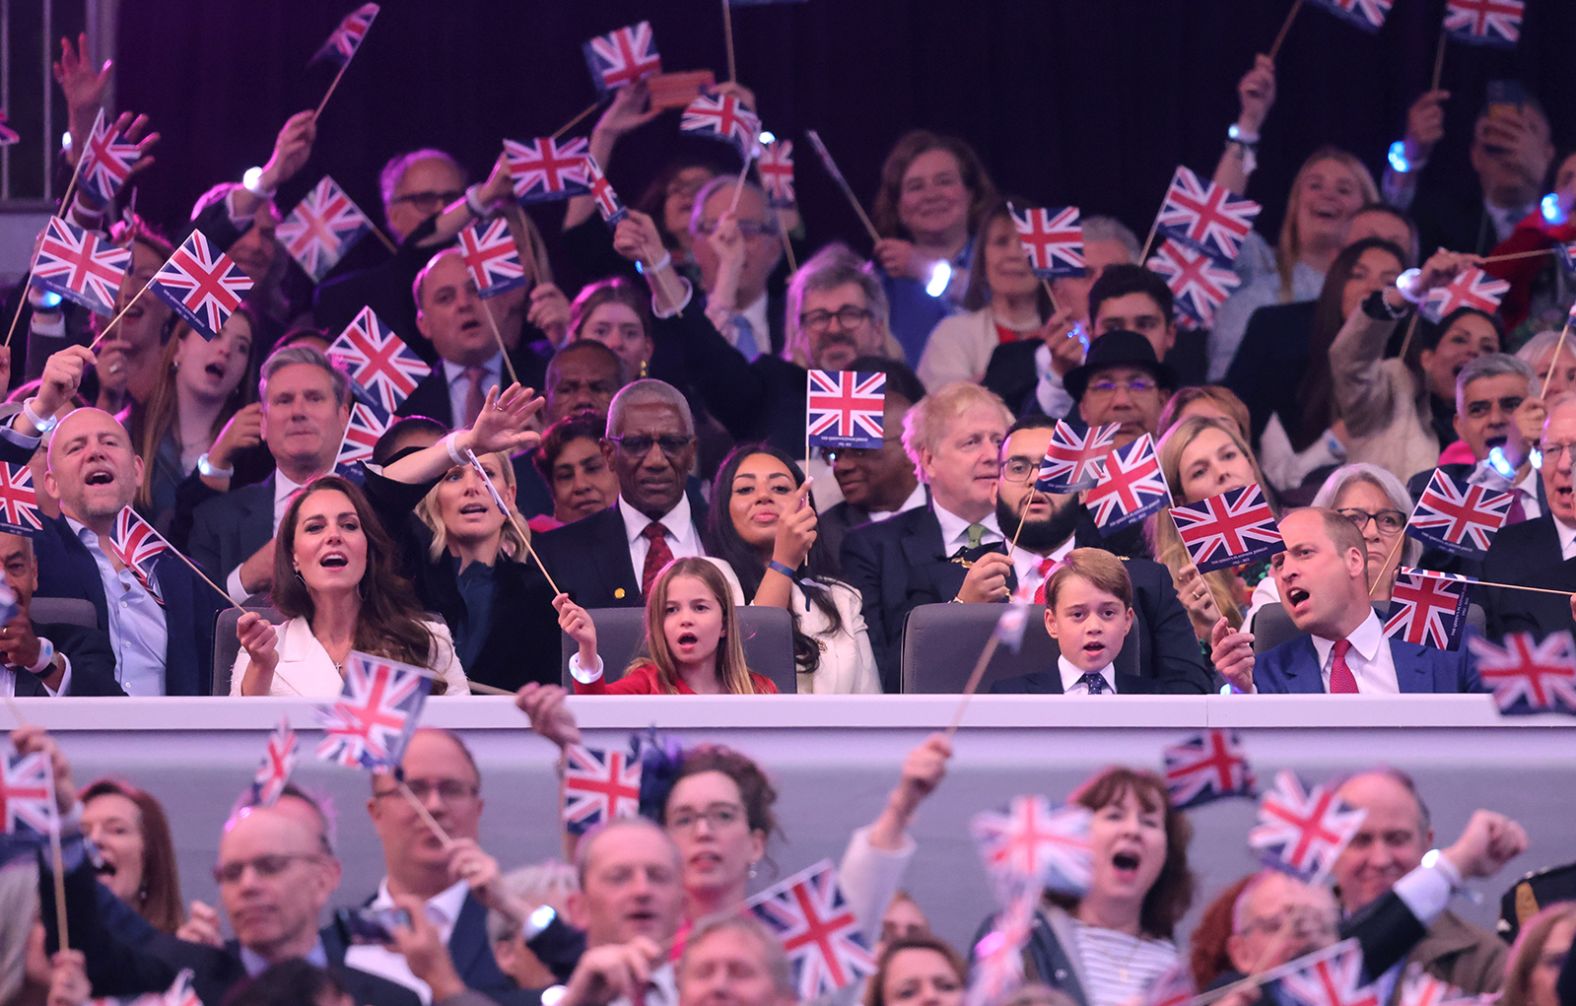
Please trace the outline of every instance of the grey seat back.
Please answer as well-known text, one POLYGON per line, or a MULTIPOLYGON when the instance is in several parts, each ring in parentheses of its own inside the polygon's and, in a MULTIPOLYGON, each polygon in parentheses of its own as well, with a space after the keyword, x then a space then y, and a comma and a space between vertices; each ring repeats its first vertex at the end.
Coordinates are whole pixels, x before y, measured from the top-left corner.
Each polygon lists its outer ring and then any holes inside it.
POLYGON ((230 606, 219 613, 214 636, 213 696, 227 696, 230 692, 232 668, 241 649, 236 634, 236 626, 241 616, 247 612, 255 612, 262 615, 275 625, 281 624, 288 619, 282 613, 273 607, 237 609, 230 606))
MULTIPOLYGON (((772 607, 741 606, 735 608, 747 665, 754 672, 773 681, 780 694, 796 693, 796 672, 793 655, 791 615, 785 609, 772 607)), ((604 663, 605 682, 611 683, 621 678, 631 661, 643 652, 645 611, 642 607, 588 610, 596 629, 598 652, 604 663)), ((568 669, 568 660, 578 647, 570 637, 561 633, 561 663, 563 685, 572 689, 573 685, 568 669)))
MULTIPOLYGON (((1003 610, 1002 604, 924 604, 912 609, 904 625, 901 658, 902 692, 910 694, 961 693, 977 660, 1003 610)), ((1018 653, 999 647, 981 680, 980 691, 986 692, 992 682, 1036 671, 1054 671, 1060 648, 1044 629, 1044 605, 1031 605, 1022 647, 1018 653)), ((1132 631, 1113 662, 1115 671, 1137 675, 1141 667, 1141 632, 1132 631)))

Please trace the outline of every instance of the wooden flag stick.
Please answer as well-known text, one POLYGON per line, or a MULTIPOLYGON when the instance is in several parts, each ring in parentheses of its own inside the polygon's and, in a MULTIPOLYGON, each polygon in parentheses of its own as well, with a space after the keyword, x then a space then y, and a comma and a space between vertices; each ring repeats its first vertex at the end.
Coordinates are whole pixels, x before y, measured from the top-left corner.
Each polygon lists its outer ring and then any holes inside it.
POLYGON ((774 212, 777 223, 778 235, 783 248, 784 254, 790 270, 790 274, 797 273, 798 267, 790 236, 783 224, 783 215, 781 209, 775 209, 774 212))
POLYGON ((28 288, 24 286, 18 290, 18 302, 17 307, 2 343, 0 343, 0 347, 9 347, 14 333, 27 304, 28 288))
MULTIPOLYGON (((71 178, 58 206, 58 214, 63 217, 69 211, 71 198, 74 194, 87 153, 86 144, 91 138, 91 131, 90 136, 79 141, 84 145, 78 153, 71 178)), ((102 107, 96 115, 93 130, 96 131, 104 116, 102 107)))
POLYGON ((519 384, 519 378, 511 359, 494 316, 486 299, 480 299, 480 305, 500 351, 504 365, 507 371, 512 384, 519 384))
POLYGON ((1057 303, 1052 287, 1051 281, 1045 277, 1041 277, 1042 287, 1048 298, 1051 314, 1053 316, 1060 312, 1057 303))
POLYGON ((474 451, 467 451, 468 460, 476 474, 482 479, 494 501, 525 544, 528 555, 534 561, 548 583, 555 597, 562 592, 554 581, 540 557, 531 544, 529 534, 519 521, 518 515, 509 509, 498 489, 481 465, 474 451))
POLYGON ((1576 592, 1556 589, 1509 583, 1475 580, 1467 581, 1467 585, 1471 587, 1480 586, 1549 594, 1566 597, 1572 597, 1576 592))
POLYGON ((721 0, 727 68, 729 82, 736 82, 737 78, 733 31, 733 25, 731 15, 731 0, 721 0))
POLYGON ((1447 42, 1447 33, 1442 29, 1439 37, 1433 69, 1430 90, 1435 92, 1439 89, 1442 76, 1442 69, 1444 61, 1447 42))
POLYGON ((391 254, 397 254, 398 248, 388 236, 384 234, 382 230, 374 224, 371 224, 371 232, 384 246, 391 254))
POLYGON ((177 558, 188 567, 223 599, 228 607, 244 611, 243 606, 234 601, 227 592, 206 575, 195 563, 166 541, 167 551, 177 558))
POLYGON ((552 578, 545 565, 530 543, 530 539, 525 529, 521 526, 518 516, 512 513, 508 515, 510 522, 525 542, 528 554, 536 564, 551 588, 555 598, 562 592, 552 578))
POLYGON ((58 934, 59 950, 69 950, 69 936, 67 919, 64 868, 60 831, 60 827, 57 810, 54 822, 49 834, 52 863, 56 922, 58 934))
POLYGON ((432 816, 426 808, 410 789, 403 777, 397 777, 399 790, 417 813, 428 828, 440 841, 446 850, 453 845, 453 839, 447 832, 432 816))
POLYGON ((1268 57, 1271 61, 1275 60, 1302 5, 1303 0, 1294 0, 1289 12, 1273 42, 1268 53, 1268 57))
POLYGON ((93 352, 97 347, 108 335, 113 328, 151 286, 157 273, 138 292, 121 311, 117 313, 92 342, 88 346, 89 351, 93 352))
POLYGON ((1557 246, 1548 248, 1483 257, 1477 260, 1480 264, 1485 263, 1516 260, 1557 253, 1561 249, 1557 246))
POLYGON ((1420 313, 1415 310, 1409 321, 1408 326, 1398 353, 1398 357, 1404 361, 1411 341, 1418 324, 1420 313))
MULTIPOLYGON (((736 212, 745 186, 753 159, 747 150, 744 156, 744 163, 737 177, 728 213, 732 214, 736 212)), ((725 6, 729 0, 723 0, 725 6)))
POLYGON ((1017 547, 1019 539, 1026 523, 1025 516, 1028 506, 1032 504, 1035 497, 1038 493, 1037 486, 1031 483, 1030 491, 1018 511, 1019 524, 1009 544, 1007 555, 1010 560, 1017 547))
POLYGON ((997 631, 993 628, 990 638, 981 652, 972 670, 950 724, 944 733, 949 740, 956 734, 970 700, 977 690, 985 672, 1000 643, 997 631))
POLYGON ((872 242, 877 244, 881 239, 872 222, 846 180, 817 132, 812 129, 806 131, 806 135, 822 162, 825 168, 854 210, 872 242))
MULTIPOLYGON (((1555 371, 1558 361, 1571 329, 1571 320, 1569 316, 1563 327, 1551 358, 1550 368, 1541 387, 1539 398, 1547 399, 1548 389, 1555 371)), ((1576 315, 1576 308, 1573 308, 1573 315, 1576 315)))
POLYGON ((600 106, 600 102, 596 101, 569 120, 551 134, 551 139, 556 140, 597 110, 600 106))
POLYGON ((506 689, 500 688, 477 681, 468 681, 468 686, 473 693, 478 693, 487 695, 504 696, 513 697, 516 693, 506 689))
MULTIPOLYGON (((314 111, 314 121, 318 118, 339 84, 354 59, 354 52, 340 67, 323 97, 314 111)), ((358 54, 360 46, 358 43, 356 51, 358 54)))

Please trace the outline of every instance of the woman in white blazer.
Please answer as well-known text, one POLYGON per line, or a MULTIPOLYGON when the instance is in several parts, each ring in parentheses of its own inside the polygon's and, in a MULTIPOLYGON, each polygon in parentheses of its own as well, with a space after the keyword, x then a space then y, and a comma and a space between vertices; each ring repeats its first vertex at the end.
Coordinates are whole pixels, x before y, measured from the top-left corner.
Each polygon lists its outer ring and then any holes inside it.
POLYGON ((713 484, 706 539, 709 553, 731 566, 752 605, 784 607, 793 618, 798 692, 822 694, 880 693, 879 677, 862 614, 859 590, 829 574, 822 548, 815 547, 817 513, 807 497, 808 484, 795 460, 766 444, 736 447, 723 463, 713 484))

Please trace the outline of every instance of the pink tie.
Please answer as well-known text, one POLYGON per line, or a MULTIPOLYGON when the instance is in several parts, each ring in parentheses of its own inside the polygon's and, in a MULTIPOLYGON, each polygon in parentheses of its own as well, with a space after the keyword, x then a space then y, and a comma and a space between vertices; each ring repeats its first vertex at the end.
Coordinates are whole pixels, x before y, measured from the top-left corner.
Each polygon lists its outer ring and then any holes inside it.
POLYGON ((1343 639, 1335 643, 1333 649, 1329 690, 1330 694, 1355 694, 1359 692, 1354 675, 1347 662, 1346 657, 1352 646, 1349 640, 1343 639))
POLYGON ((1522 500, 1525 491, 1519 488, 1512 487, 1512 502, 1507 512, 1506 526, 1518 524, 1526 520, 1527 516, 1522 500))
POLYGON ((465 406, 466 415, 464 419, 464 424, 467 428, 474 423, 483 406, 487 390, 484 385, 487 374, 487 369, 477 366, 466 368, 461 375, 469 381, 465 406))

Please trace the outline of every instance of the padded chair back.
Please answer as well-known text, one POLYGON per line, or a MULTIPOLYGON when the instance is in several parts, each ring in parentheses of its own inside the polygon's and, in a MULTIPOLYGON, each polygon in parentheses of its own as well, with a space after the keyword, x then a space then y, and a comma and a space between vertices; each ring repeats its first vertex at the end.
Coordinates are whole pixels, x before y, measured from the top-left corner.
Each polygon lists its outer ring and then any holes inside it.
MULTIPOLYGON (((771 607, 741 606, 734 609, 742 637, 746 662, 752 671, 773 681, 780 694, 796 694, 796 671, 793 656, 791 616, 785 609, 771 607)), ((605 680, 609 683, 619 680, 630 663, 641 651, 644 638, 644 608, 602 608, 588 611, 596 628, 598 650, 604 665, 605 680)), ((561 633, 561 660, 563 685, 573 690, 573 683, 568 670, 568 659, 578 648, 570 636, 561 633)))
POLYGON ((277 626, 287 620, 281 612, 272 607, 238 609, 234 607, 228 607, 219 613, 216 624, 214 643, 213 688, 212 694, 216 696, 229 696, 232 670, 240 650, 236 627, 240 617, 248 611, 259 613, 277 626))
MULTIPOLYGON (((1300 634, 1284 607, 1278 603, 1264 606, 1256 613, 1250 629, 1254 636, 1254 650, 1256 654, 1265 652, 1296 637, 1300 634)), ((1481 636, 1485 632, 1486 617, 1482 606, 1469 602, 1466 619, 1468 627, 1481 636)), ((1378 602, 1373 605, 1382 620, 1388 611, 1389 602, 1378 602)))
POLYGON ((90 628, 97 628, 97 614, 92 602, 82 598, 60 597, 39 597, 35 596, 29 606, 29 614, 32 622, 47 624, 67 624, 90 628))
MULTIPOLYGON (((910 694, 934 694, 961 693, 980 654, 1004 609, 1000 604, 924 604, 912 609, 904 625, 901 659, 902 692, 910 694)), ((1054 671, 1060 649, 1044 628, 1044 605, 1031 605, 1022 647, 1018 653, 999 647, 983 676, 979 691, 986 692, 992 682, 1036 671, 1054 671)), ((1131 632, 1113 663, 1116 671, 1138 675, 1141 667, 1141 632, 1131 632)))

